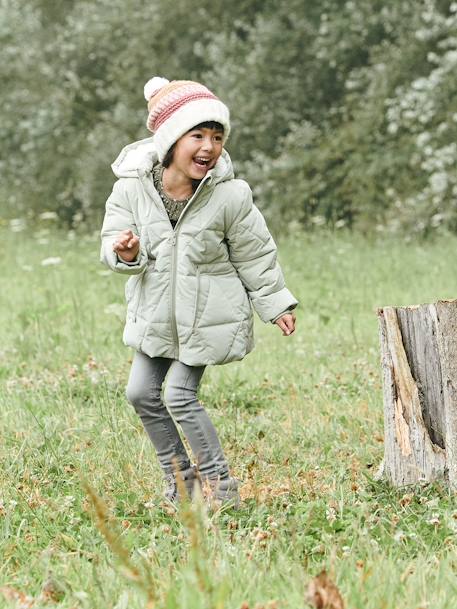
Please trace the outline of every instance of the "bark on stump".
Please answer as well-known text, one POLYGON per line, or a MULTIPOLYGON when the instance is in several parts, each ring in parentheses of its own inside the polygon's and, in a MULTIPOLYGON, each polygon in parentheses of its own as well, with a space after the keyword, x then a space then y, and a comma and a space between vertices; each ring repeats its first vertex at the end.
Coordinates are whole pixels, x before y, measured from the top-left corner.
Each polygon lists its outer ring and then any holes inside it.
POLYGON ((438 302, 434 304, 395 308, 386 306, 378 311, 382 360, 385 432, 385 446, 384 461, 380 472, 395 486, 402 486, 423 481, 428 482, 445 478, 452 490, 457 490, 457 300, 438 302))

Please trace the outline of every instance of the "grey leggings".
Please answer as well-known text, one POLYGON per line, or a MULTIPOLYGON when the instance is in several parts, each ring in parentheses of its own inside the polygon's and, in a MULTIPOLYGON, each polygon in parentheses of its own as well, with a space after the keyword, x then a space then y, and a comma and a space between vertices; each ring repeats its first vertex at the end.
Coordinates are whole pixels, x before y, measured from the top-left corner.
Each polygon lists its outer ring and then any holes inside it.
POLYGON ((180 425, 191 447, 201 475, 205 477, 228 478, 228 466, 215 429, 208 415, 196 396, 199 384, 206 366, 193 367, 176 360, 159 357, 151 358, 140 352, 135 352, 126 392, 127 398, 138 414, 155 448, 162 469, 165 474, 171 474, 178 466, 180 470, 190 468, 190 460, 173 419, 180 425), (162 401, 161 393, 162 385, 168 371, 168 377, 162 401))

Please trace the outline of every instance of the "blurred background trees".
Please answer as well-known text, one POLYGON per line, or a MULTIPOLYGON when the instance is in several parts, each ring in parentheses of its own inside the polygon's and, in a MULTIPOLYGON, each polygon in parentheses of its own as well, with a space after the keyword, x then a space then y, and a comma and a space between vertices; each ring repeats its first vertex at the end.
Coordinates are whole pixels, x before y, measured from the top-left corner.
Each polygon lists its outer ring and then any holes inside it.
POLYGON ((366 231, 398 230, 426 234, 443 228, 457 232, 457 76, 457 2, 423 0, 414 3, 398 0, 323 0, 318 3, 307 0, 234 0, 228 4, 205 0, 193 5, 186 0, 101 0, 97 1, 71 0, 57 4, 49 0, 4 0, 0 5, 0 40, 3 54, 0 133, 2 142, 0 200, 0 215, 12 217, 56 210, 63 224, 72 225, 92 221, 97 227, 114 178, 109 166, 125 143, 150 136, 145 127, 146 104, 142 94, 143 83, 154 75, 203 81, 230 106, 234 130, 227 145, 238 175, 250 181, 258 204, 277 231, 323 224, 354 227, 366 231))

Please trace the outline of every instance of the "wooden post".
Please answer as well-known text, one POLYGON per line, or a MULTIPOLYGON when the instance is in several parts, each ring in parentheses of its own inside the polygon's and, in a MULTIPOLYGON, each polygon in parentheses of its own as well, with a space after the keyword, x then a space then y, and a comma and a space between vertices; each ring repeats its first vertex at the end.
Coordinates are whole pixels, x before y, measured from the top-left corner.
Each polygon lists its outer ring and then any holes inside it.
POLYGON ((457 490, 457 300, 438 302, 434 304, 396 308, 386 307, 378 310, 382 361, 385 433, 385 451, 382 472, 394 486, 402 486, 422 481, 430 482, 439 479, 445 479, 452 490, 457 490))

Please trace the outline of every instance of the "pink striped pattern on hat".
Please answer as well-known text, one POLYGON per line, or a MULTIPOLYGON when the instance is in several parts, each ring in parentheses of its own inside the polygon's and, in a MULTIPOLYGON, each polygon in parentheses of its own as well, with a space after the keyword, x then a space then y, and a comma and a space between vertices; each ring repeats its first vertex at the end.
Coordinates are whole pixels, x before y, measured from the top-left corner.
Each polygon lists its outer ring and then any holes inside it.
POLYGON ((187 103, 196 99, 217 99, 217 97, 203 85, 199 83, 191 81, 173 81, 163 87, 154 95, 150 99, 148 105, 149 113, 147 126, 150 131, 155 132, 174 112, 187 103))
POLYGON ((218 99, 215 95, 208 91, 206 92, 196 92, 181 98, 170 104, 159 114, 154 123, 154 132, 177 110, 187 103, 195 100, 202 99, 218 99))

